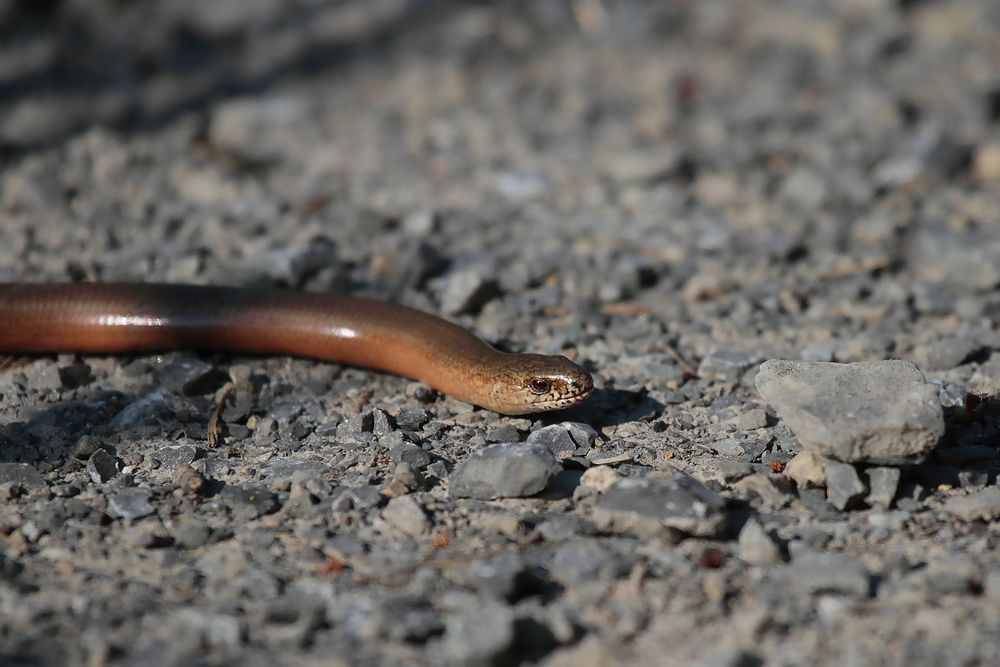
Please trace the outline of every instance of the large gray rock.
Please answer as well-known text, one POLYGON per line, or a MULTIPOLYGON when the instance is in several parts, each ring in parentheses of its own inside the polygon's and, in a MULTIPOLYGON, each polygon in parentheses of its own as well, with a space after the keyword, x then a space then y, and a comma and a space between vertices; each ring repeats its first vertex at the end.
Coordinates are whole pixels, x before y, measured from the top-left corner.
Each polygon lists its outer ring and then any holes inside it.
POLYGON ((698 536, 716 536, 722 528, 726 517, 724 499, 685 473, 668 478, 623 478, 610 487, 600 498, 595 509, 594 520, 600 528, 617 532, 633 533, 642 536, 651 536, 676 530, 698 536))
POLYGON ((449 479, 449 492, 451 496, 484 499, 492 499, 508 497, 525 497, 537 494, 546 487, 550 479, 562 469, 548 449, 541 444, 513 443, 500 443, 485 448, 475 453, 455 468, 449 479))
POLYGON ((895 360, 839 364, 835 363, 771 360, 762 365, 756 377, 756 386, 762 397, 775 408, 805 449, 825 457, 847 462, 898 464, 923 461, 944 433, 943 413, 936 388, 928 383, 922 373, 912 362, 895 360))

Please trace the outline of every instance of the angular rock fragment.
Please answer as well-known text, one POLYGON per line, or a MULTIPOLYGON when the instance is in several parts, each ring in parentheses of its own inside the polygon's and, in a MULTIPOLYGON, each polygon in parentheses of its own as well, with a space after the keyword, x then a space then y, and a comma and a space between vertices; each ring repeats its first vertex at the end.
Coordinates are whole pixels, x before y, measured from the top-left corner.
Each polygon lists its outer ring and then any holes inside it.
POLYGON ((601 497, 595 509, 594 520, 601 528, 621 532, 629 532, 645 536, 669 533, 672 529, 698 536, 708 536, 717 535, 723 526, 726 516, 724 499, 687 474, 680 474, 666 479, 652 478, 624 478, 612 485, 601 497))
POLYGON ((833 506, 842 511, 856 507, 868 492, 868 488, 861 479, 856 469, 850 464, 833 461, 826 461, 825 470, 827 481, 827 499, 833 506))
POLYGON ((756 377, 756 386, 763 398, 775 408, 805 449, 822 456, 846 462, 863 462, 895 465, 923 461, 944 433, 943 414, 936 387, 927 383, 922 373, 912 362, 897 360, 845 364, 772 360, 763 364, 756 377))
POLYGON ((887 509, 891 506, 898 488, 902 472, 898 468, 886 467, 874 467, 864 471, 868 481, 869 492, 865 499, 868 505, 878 508, 887 509))
POLYGON ((552 477, 562 469, 547 448, 541 445, 522 443, 500 443, 482 449, 457 466, 449 478, 449 492, 451 496, 484 499, 492 499, 508 497, 525 497, 535 495, 544 489, 552 477))

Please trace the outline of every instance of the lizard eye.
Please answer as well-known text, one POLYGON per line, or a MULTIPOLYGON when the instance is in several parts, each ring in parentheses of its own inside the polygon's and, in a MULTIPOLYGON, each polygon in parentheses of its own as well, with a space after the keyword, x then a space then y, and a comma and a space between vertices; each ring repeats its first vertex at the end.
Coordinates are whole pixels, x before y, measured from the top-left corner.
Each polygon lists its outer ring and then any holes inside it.
POLYGON ((537 395, 542 395, 546 394, 550 391, 551 385, 548 380, 541 378, 534 378, 529 383, 529 388, 531 392, 537 395))

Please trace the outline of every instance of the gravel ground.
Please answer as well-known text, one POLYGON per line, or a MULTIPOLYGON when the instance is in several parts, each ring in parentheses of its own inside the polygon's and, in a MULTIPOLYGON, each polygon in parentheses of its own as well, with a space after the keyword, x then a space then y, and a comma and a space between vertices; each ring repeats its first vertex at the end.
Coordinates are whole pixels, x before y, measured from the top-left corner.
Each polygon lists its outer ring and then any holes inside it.
POLYGON ((567 354, 596 374, 600 391, 585 405, 560 414, 513 419, 470 407, 405 379, 312 361, 170 351, 160 355, 37 357, 0 374, 0 663, 7 665, 692 665, 983 666, 1000 664, 1000 291, 1000 9, 994 0, 787 0, 451 2, 0 0, 0 280, 150 280, 346 291, 413 305, 460 322, 505 350, 567 354), (205 440, 215 395, 230 378, 235 384, 220 444, 205 440))

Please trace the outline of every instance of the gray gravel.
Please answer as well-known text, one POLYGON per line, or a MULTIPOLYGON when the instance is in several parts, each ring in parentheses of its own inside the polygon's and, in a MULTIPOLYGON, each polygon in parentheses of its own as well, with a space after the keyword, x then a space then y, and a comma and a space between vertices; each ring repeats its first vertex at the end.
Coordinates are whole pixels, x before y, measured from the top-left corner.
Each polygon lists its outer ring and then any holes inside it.
POLYGON ((599 389, 587 404, 560 414, 502 418, 402 378, 308 360, 170 351, 135 355, 53 355, 18 361, 0 371, 0 665, 426 665, 985 666, 1000 664, 1000 234, 1000 10, 993 0, 742 1, 538 0, 500 3, 394 0, 0 2, 0 280, 153 280, 348 292, 398 302, 449 317, 505 350, 567 355, 594 372, 599 389), (214 397, 231 381, 217 445, 205 440, 214 397))

